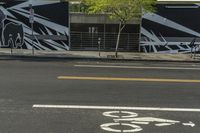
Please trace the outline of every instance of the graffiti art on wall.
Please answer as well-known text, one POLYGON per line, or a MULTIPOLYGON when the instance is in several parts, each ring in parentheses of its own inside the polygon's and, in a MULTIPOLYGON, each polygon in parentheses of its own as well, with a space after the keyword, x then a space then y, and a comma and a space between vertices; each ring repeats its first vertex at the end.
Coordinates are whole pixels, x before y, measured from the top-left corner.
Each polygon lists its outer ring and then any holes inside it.
POLYGON ((55 1, 41 0, 36 0, 32 1, 1 1, 0 8, 0 42, 2 48, 6 48, 10 47, 17 48, 32 49, 32 43, 34 48, 34 49, 41 50, 69 50, 69 36, 68 7, 68 3, 54 0, 55 1), (34 23, 33 32, 34 36, 32 36, 32 30, 31 25, 29 21, 30 13, 30 2, 34 10, 34 23))
POLYGON ((200 37, 200 13, 199 15, 200 9, 200 5, 198 4, 193 4, 191 5, 157 5, 158 11, 155 13, 148 13, 143 16, 143 22, 141 30, 142 34, 142 36, 140 46, 142 51, 146 52, 167 53, 189 53, 192 51, 200 51, 200 42, 198 38, 200 37), (195 38, 195 48, 193 47, 192 43, 195 38))

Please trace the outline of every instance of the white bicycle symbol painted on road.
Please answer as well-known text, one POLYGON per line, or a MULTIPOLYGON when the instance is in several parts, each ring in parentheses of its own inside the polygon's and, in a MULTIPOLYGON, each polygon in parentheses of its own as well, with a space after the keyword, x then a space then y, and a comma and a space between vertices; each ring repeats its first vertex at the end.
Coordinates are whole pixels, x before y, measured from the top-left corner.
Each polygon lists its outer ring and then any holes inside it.
POLYGON ((139 132, 143 130, 143 128, 139 125, 147 125, 151 123, 158 127, 168 126, 178 124, 178 123, 183 125, 184 126, 189 126, 194 127, 195 125, 194 123, 190 121, 189 123, 181 123, 180 121, 165 119, 150 117, 138 117, 138 114, 133 112, 125 111, 107 111, 109 112, 104 112, 103 115, 107 117, 113 118, 113 122, 109 123, 102 124, 100 127, 104 130, 106 131, 115 132, 126 133, 130 133, 139 132))

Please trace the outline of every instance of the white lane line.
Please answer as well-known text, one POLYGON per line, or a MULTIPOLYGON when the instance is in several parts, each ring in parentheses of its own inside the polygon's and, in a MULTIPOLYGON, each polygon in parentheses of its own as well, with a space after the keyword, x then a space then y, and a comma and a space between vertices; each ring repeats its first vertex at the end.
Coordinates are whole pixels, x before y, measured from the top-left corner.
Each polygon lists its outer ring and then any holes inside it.
POLYGON ((118 62, 112 63, 104 63, 98 62, 94 63, 86 62, 77 62, 78 65, 124 65, 124 64, 129 65, 133 65, 140 66, 145 64, 139 63, 116 63, 118 62))
POLYGON ((200 70, 200 68, 196 68, 190 67, 191 68, 183 67, 150 67, 136 66, 117 66, 103 65, 74 65, 74 67, 78 67, 89 68, 115 68, 130 69, 156 69, 171 70, 200 70))
POLYGON ((200 109, 190 108, 168 108, 152 107, 131 107, 115 106, 90 106, 74 105, 46 105, 40 104, 36 104, 31 107, 36 108, 47 108, 64 109, 80 109, 97 110, 130 110, 147 111, 160 111, 177 112, 200 112, 200 109))

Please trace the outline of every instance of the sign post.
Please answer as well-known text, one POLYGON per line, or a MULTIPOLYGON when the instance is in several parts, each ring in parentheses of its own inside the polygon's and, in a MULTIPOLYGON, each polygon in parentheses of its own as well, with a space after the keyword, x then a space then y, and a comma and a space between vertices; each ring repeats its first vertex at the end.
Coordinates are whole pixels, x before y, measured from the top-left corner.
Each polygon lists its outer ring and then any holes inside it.
MULTIPOLYGON (((1 30, 2 32, 0 34, 2 36, 0 36, 2 39, 4 25, 4 21, 6 18, 6 16, 3 11, 0 10, 0 29, 3 29, 1 30)), ((2 40, 0 46, 0 47, 4 45, 2 40)))
POLYGON ((34 56, 34 45, 33 42, 34 44, 33 39, 34 39, 33 37, 34 35, 33 34, 34 28, 34 24, 33 26, 34 22, 34 10, 32 6, 32 4, 29 5, 30 9, 30 12, 29 21, 31 25, 32 35, 31 39, 32 37, 32 53, 34 56))

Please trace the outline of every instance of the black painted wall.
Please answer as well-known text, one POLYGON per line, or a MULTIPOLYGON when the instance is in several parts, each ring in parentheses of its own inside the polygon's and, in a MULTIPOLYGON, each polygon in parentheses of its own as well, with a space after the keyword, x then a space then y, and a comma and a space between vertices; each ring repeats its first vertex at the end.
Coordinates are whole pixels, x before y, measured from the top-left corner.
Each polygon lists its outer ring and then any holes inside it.
MULTIPOLYGON (((2 22, 4 26, 1 30, 2 32, 0 33, 4 32, 5 27, 9 24, 22 25, 24 34, 24 43, 22 47, 22 48, 27 49, 32 49, 32 39, 33 41, 33 45, 34 49, 43 50, 68 50, 70 49, 69 44, 69 21, 68 2, 52 1, 41 0, 39 1, 32 1, 33 6, 32 7, 34 10, 34 18, 35 20, 33 25, 34 35, 33 37, 32 35, 31 24, 29 21, 30 13, 30 5, 29 7, 30 2, 25 0, 1 0, 1 5, 4 9, 2 11, 6 10, 8 12, 4 12, 5 16, 6 14, 6 19, 2 22)), ((13 44, 9 42, 9 46, 5 45, 7 43, 2 41, 1 46, 2 47, 13 47, 13 44)), ((1 40, 4 40, 4 34, 3 33, 1 37, 0 35, 1 40)), ((17 40, 14 38, 9 38, 14 42, 17 40)), ((13 32, 8 34, 13 34, 14 36, 13 32)))

